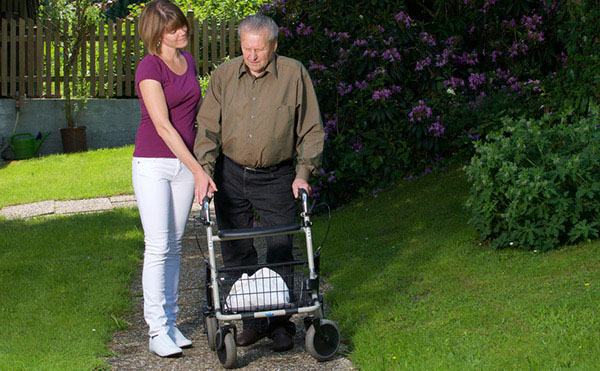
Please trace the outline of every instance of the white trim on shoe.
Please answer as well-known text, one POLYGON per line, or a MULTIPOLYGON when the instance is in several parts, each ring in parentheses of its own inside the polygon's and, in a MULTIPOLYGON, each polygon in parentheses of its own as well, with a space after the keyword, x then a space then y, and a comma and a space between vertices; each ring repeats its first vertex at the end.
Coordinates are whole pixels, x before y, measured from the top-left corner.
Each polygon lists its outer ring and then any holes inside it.
POLYGON ((165 357, 177 355, 182 353, 182 348, 178 347, 167 333, 163 333, 154 336, 150 338, 149 343, 149 349, 156 354, 161 357, 165 357))
POLYGON ((169 329, 168 334, 169 336, 177 346, 181 348, 188 347, 192 345, 192 341, 186 338, 177 327, 173 326, 170 326, 169 329))

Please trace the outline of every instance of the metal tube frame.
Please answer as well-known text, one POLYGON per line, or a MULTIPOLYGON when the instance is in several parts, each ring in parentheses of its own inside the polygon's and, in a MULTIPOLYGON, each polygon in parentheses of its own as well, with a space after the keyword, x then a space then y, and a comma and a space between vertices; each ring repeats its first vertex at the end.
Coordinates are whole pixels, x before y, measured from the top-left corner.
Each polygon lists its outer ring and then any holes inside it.
MULTIPOLYGON (((321 307, 317 288, 313 288, 312 293, 313 305, 291 309, 283 309, 268 311, 249 312, 241 314, 234 314, 226 315, 221 313, 220 301, 217 277, 217 271, 214 248, 214 242, 243 239, 248 237, 228 237, 222 238, 214 235, 212 227, 216 224, 210 218, 210 200, 206 199, 203 202, 203 208, 208 246, 210 268, 211 276, 210 283, 212 292, 214 309, 217 320, 227 321, 238 320, 245 318, 264 318, 301 313, 309 313, 318 312, 321 307)), ((302 227, 296 231, 261 234, 254 237, 263 237, 276 235, 304 233, 306 238, 307 258, 309 270, 309 280, 316 280, 318 276, 315 268, 311 229, 310 214, 308 208, 308 196, 306 192, 301 192, 301 198, 303 209, 301 213, 302 221, 302 227)))

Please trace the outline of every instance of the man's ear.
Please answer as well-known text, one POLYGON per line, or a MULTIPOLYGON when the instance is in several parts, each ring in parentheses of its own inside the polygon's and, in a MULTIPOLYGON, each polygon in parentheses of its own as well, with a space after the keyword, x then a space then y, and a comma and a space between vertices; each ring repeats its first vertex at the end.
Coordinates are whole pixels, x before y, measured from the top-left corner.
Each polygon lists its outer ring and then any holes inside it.
POLYGON ((278 40, 276 39, 274 42, 274 47, 273 51, 274 53, 277 49, 278 44, 278 40))

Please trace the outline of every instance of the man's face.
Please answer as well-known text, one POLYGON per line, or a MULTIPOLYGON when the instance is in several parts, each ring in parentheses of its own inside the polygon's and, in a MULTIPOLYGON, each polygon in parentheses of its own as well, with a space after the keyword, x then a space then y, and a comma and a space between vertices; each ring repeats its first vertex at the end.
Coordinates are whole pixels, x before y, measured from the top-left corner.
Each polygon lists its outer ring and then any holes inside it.
POLYGON ((242 31, 240 38, 241 38, 241 48, 245 64, 254 76, 258 76, 265 70, 268 63, 271 59, 277 47, 277 41, 269 42, 268 39, 269 35, 268 31, 263 29, 264 30, 250 31, 242 31))

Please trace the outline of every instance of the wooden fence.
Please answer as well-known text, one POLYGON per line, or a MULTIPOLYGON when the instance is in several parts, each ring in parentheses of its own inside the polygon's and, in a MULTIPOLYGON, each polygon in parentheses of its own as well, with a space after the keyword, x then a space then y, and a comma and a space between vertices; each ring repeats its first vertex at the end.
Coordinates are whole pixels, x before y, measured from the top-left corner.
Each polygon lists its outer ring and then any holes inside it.
MULTIPOLYGON (((62 46, 64 42, 51 24, 40 20, 26 19, 2 19, 0 25, 0 97, 62 97, 64 90, 64 64, 68 61, 62 46)), ((80 77, 85 84, 72 84, 72 96, 109 97, 135 97, 135 67, 146 53, 137 31, 137 23, 128 19, 103 22, 91 28, 90 37, 84 44, 78 61, 72 71, 72 81, 80 77), (82 87, 88 92, 77 90, 82 87)), ((200 21, 189 14, 190 30, 186 50, 192 54, 200 74, 205 75, 227 57, 233 57, 240 53, 235 20, 211 21, 200 21)), ((62 28, 67 31, 69 26, 65 23, 62 28)))

